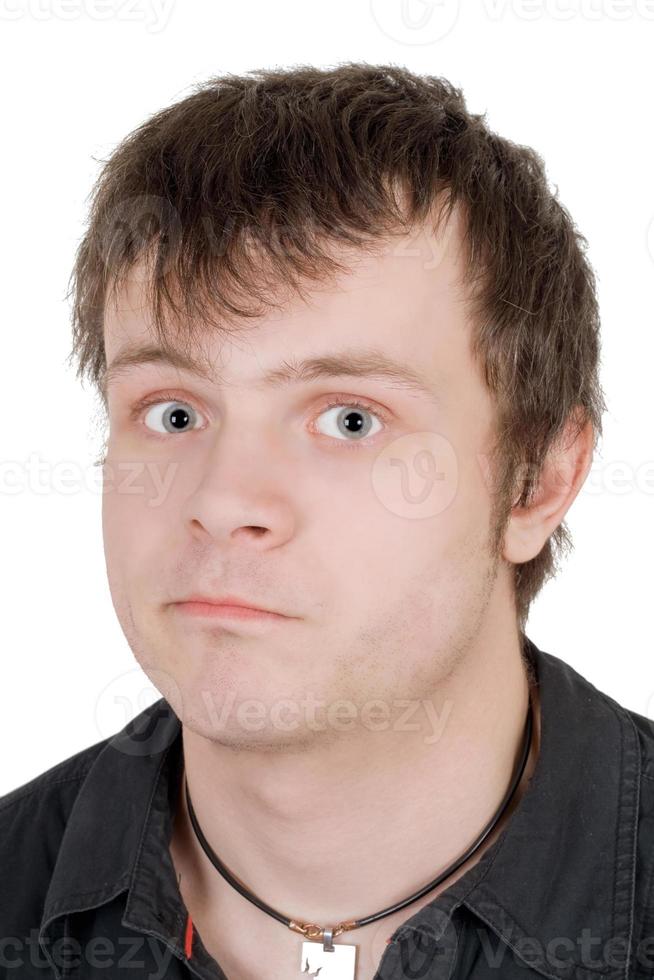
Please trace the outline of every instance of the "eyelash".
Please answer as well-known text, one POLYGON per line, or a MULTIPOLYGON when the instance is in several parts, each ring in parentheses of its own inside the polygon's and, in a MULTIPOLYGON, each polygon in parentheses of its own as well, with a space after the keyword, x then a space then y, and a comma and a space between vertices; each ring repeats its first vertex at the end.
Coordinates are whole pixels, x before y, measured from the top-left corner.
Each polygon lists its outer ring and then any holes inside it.
MULTIPOLYGON (((375 416, 386 426, 390 420, 390 414, 366 399, 358 397, 330 396, 317 414, 318 416, 328 409, 337 406, 361 409, 375 416)), ((175 401, 195 407, 191 401, 178 395, 174 392, 168 391, 163 391, 154 396, 149 396, 140 400, 130 409, 129 416, 131 422, 138 421, 145 410, 153 405, 170 401, 175 401)), ((355 448, 358 444, 366 444, 367 438, 358 441, 334 440, 348 448, 355 448)), ((165 439, 167 437, 162 433, 155 433, 148 430, 148 437, 165 439)))

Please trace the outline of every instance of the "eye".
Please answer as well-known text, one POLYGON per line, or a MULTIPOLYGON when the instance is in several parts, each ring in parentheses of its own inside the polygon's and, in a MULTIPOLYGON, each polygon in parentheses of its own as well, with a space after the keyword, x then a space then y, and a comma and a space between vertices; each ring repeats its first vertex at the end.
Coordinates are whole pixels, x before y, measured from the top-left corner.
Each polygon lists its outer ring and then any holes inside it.
POLYGON ((378 421, 381 413, 373 412, 371 406, 358 401, 347 401, 339 400, 331 403, 319 414, 318 418, 323 417, 327 419, 326 430, 317 427, 322 434, 350 442, 358 442, 383 428, 383 424, 378 421), (376 420, 380 428, 371 432, 375 423, 371 419, 376 420))
POLYGON ((144 417, 144 422, 147 427, 159 433, 170 433, 179 434, 196 428, 198 420, 203 417, 190 405, 182 401, 160 401, 151 404, 144 417))

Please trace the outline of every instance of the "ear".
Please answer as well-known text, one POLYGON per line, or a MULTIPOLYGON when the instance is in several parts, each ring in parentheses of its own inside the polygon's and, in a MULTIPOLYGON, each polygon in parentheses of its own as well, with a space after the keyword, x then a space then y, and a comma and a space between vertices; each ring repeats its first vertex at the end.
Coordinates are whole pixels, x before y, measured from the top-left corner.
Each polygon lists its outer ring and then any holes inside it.
POLYGON ((537 485, 533 491, 530 503, 524 506, 515 506, 511 512, 504 537, 503 556, 509 562, 516 564, 527 562, 538 555, 549 537, 560 524, 585 481, 592 463, 594 444, 594 431, 590 420, 580 429, 576 414, 572 413, 561 435, 551 447, 546 457, 537 485))

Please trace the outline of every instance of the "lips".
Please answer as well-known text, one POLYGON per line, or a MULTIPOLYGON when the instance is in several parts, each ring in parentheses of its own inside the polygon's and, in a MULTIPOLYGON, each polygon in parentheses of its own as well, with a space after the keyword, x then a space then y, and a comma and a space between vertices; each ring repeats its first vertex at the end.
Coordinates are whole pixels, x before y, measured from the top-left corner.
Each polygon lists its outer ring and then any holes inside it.
POLYGON ((257 601, 242 597, 233 595, 210 596, 202 594, 194 594, 177 601, 183 603, 193 603, 204 604, 217 607, 232 607, 283 616, 285 614, 261 604, 257 601))

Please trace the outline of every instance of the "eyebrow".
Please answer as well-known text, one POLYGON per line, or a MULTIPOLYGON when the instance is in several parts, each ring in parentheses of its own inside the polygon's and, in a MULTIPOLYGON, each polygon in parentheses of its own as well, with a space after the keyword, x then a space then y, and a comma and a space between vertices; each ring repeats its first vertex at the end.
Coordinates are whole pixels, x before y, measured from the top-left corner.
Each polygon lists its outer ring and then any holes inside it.
MULTIPOLYGON (((410 365, 394 359, 382 350, 374 347, 346 348, 337 352, 309 357, 300 360, 288 359, 263 374, 258 382, 273 388, 341 376, 364 378, 378 378, 393 382, 400 387, 426 397, 435 404, 440 402, 436 387, 410 365)), ((118 352, 102 376, 102 391, 106 394, 107 389, 121 375, 140 365, 149 364, 164 364, 194 374, 206 380, 213 379, 199 360, 181 351, 148 344, 130 344, 118 352)))

